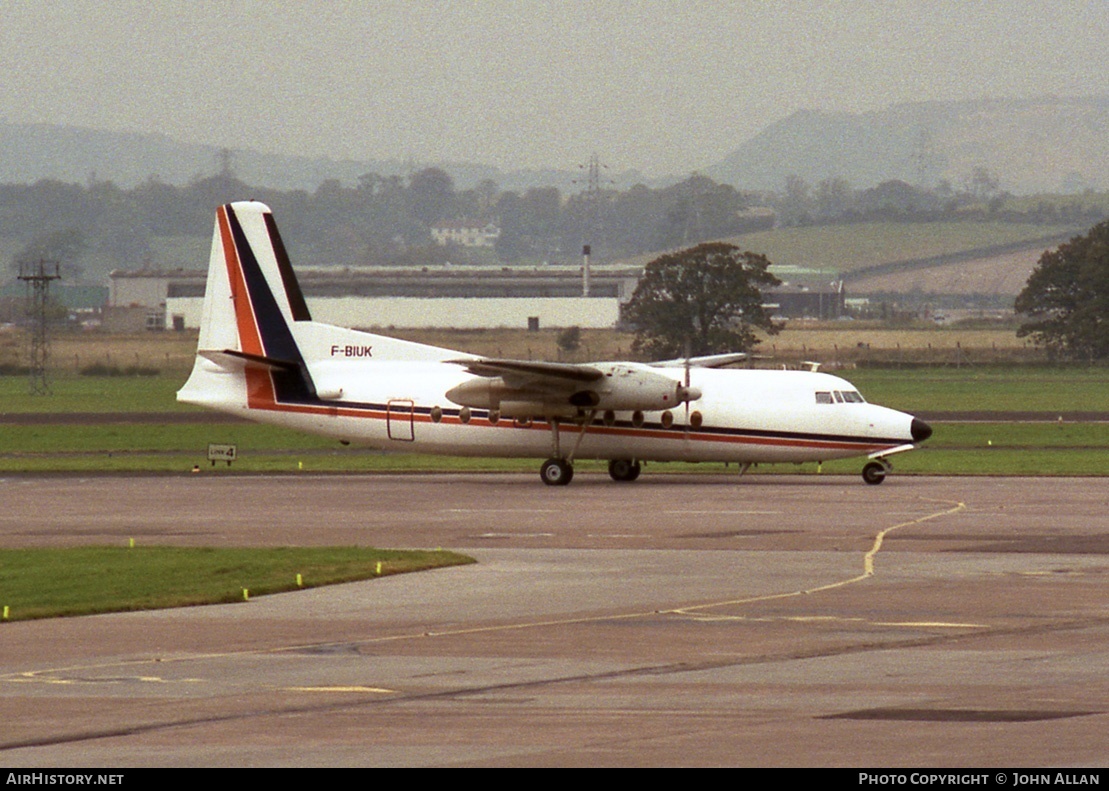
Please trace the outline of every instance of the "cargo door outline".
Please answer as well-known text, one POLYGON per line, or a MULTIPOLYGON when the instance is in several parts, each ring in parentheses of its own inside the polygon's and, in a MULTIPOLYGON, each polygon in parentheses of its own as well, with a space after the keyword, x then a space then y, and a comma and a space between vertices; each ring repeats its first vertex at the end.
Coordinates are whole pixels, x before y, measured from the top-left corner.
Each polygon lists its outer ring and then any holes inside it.
POLYGON ((389 439, 397 441, 414 442, 414 401, 410 399, 390 399, 387 403, 387 432, 389 439))

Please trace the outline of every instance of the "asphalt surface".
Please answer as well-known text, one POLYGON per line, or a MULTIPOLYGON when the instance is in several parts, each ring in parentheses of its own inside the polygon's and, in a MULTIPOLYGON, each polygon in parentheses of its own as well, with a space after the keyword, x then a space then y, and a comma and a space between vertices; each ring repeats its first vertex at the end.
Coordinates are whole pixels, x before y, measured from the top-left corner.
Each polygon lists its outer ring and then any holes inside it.
POLYGON ((536 475, 344 476, 235 477, 214 471, 184 477, 0 478, 0 547, 126 543, 195 545, 364 544, 385 547, 444 547, 474 555, 476 565, 261 598, 235 605, 0 624, 0 764, 8 766, 527 766, 630 765, 850 766, 1106 766, 1109 754, 1109 490, 1103 479, 890 477, 881 487, 866 486, 855 476, 658 475, 648 470, 635 485, 581 473, 567 489, 544 488, 536 475))

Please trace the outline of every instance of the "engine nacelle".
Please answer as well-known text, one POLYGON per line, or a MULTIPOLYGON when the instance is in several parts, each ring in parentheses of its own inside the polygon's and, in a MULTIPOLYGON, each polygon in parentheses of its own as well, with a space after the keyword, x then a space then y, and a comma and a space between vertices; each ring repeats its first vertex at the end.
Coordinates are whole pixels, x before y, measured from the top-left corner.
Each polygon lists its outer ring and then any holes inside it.
POLYGON ((507 386, 501 377, 491 378, 476 378, 465 382, 447 391, 446 396, 453 402, 460 405, 479 409, 500 410, 503 402, 533 402, 541 406, 543 400, 536 393, 507 386))
POLYGON ((498 410, 506 417, 530 417, 572 415, 581 409, 648 412, 671 409, 684 402, 700 398, 701 394, 697 388, 688 388, 671 378, 656 372, 623 364, 595 365, 604 375, 588 382, 565 380, 548 376, 530 387, 512 387, 500 377, 482 377, 469 380, 449 390, 446 395, 452 402, 472 408, 498 410))
POLYGON ((688 388, 671 378, 656 372, 621 364, 598 366, 606 373, 603 378, 577 389, 570 397, 570 403, 576 406, 616 411, 658 411, 672 408, 688 400, 696 400, 701 394, 697 388, 688 388))

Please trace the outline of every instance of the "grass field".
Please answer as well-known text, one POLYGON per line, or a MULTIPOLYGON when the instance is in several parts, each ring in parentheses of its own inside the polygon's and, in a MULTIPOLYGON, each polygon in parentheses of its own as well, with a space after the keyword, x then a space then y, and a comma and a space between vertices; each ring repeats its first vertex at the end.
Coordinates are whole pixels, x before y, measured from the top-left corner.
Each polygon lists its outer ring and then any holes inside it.
POLYGON ((403 551, 356 547, 273 548, 81 547, 68 549, 31 549, 0 550, 0 606, 5 608, 5 621, 243 601, 255 596, 473 562, 472 558, 444 551, 403 551))
MULTIPOLYGON (((788 359, 816 359, 853 382, 869 401, 912 413, 969 412, 1109 413, 1109 368, 999 364, 993 361, 1027 345, 1009 328, 893 328, 880 325, 794 322, 785 332, 766 341, 758 365, 772 367, 788 359), (904 366, 867 367, 867 358, 880 349, 905 350, 904 366)), ((343 447, 333 441, 257 424, 143 422, 118 419, 108 424, 70 425, 44 420, 41 424, 0 427, 0 472, 68 471, 95 472, 137 471, 184 472, 199 464, 204 472, 227 474, 226 467, 209 467, 205 453, 209 442, 237 444, 240 455, 231 472, 430 470, 534 470, 534 461, 456 459, 388 454, 343 447)), ((76 333, 59 335, 54 347, 51 396, 30 397, 24 376, 0 376, 0 415, 27 413, 63 414, 204 413, 176 402, 175 393, 187 376, 197 342, 193 333, 146 333, 131 335, 76 333), (66 361, 155 368, 161 371, 157 376, 80 376, 66 361)), ((991 446, 964 425, 936 425, 936 435, 922 450, 895 458, 897 469, 918 472, 1042 472, 1046 474, 1109 474, 1109 441, 1099 423, 1080 427, 1040 424, 1010 424, 1008 431, 997 430, 991 446)), ((412 340, 496 356, 537 359, 618 359, 628 356, 632 336, 612 331, 584 331, 582 349, 570 356, 560 355, 554 329, 536 333, 512 330, 478 331, 427 330, 396 333, 412 340)), ((859 461, 824 465, 825 471, 857 470, 859 461)), ((10 332, 0 333, 0 349, 18 345, 10 332)))
MULTIPOLYGON (((1042 363, 1045 355, 1016 335, 1016 326, 940 326, 929 323, 908 327, 897 327, 867 322, 819 322, 790 321, 781 333, 766 337, 755 352, 764 357, 761 365, 794 364, 803 360, 817 360, 827 367, 852 366, 875 360, 890 363, 941 365, 1030 362, 1042 363)), ((119 368, 142 367, 180 376, 182 383, 194 361, 197 339, 196 332, 120 334, 93 332, 59 332, 53 337, 48 369, 53 377, 74 374, 93 365, 119 368)), ((385 334, 455 350, 502 358, 574 361, 632 359, 633 334, 614 330, 583 330, 581 348, 571 354, 558 349, 559 329, 546 329, 535 332, 515 329, 477 330, 379 328, 385 334)), ((27 336, 17 329, 0 330, 0 367, 25 363, 28 346, 27 336)))
POLYGON ((957 369, 953 367, 900 369, 892 368, 869 368, 840 372, 858 386, 867 400, 907 412, 936 411, 966 411, 1109 412, 1109 367, 994 366, 965 366, 957 369))
MULTIPOLYGON (((870 401, 912 413, 955 412, 999 413, 989 423, 935 423, 935 436, 920 450, 894 458, 898 470, 921 473, 1070 474, 1109 475, 1109 424, 1063 422, 1009 423, 1000 413, 1016 412, 1109 414, 1109 369, 1073 367, 982 367, 858 370, 844 373, 870 401)), ((254 423, 221 423, 127 422, 125 417, 110 423, 66 424, 45 419, 42 423, 4 426, 0 433, 0 472, 17 473, 72 471, 86 473, 135 472, 185 473, 197 466, 206 474, 270 472, 489 471, 534 471, 534 460, 468 459, 387 453, 343 446, 332 440, 254 423), (206 459, 207 443, 235 443, 239 456, 230 470, 224 465, 211 466, 206 459)), ((173 396, 183 377, 85 377, 57 376, 52 397, 30 397, 22 377, 0 377, 0 402, 5 413, 127 413, 200 411, 176 403, 173 396)), ((824 464, 825 472, 857 472, 859 460, 824 464)), ((718 465, 651 465, 670 471, 721 469, 718 465)), ((579 471, 604 470, 604 464, 580 461, 579 471)), ((791 464, 760 469, 792 472, 791 464)), ((799 469, 811 472, 816 465, 804 465, 799 469)))
POLYGON ((957 222, 911 223, 884 222, 874 223, 778 228, 769 231, 747 234, 726 240, 742 248, 764 254, 777 266, 791 267, 837 274, 884 263, 954 254, 970 250, 1037 240, 1077 230, 1073 224, 1048 225, 993 222, 957 222))
MULTIPOLYGON (((1109 411, 1109 368, 1073 366, 1006 366, 965 364, 959 367, 865 368, 838 370, 827 368, 855 383, 870 401, 906 411, 1109 411)), ((183 372, 156 376, 104 377, 57 375, 51 378, 52 394, 48 396, 29 396, 26 378, 18 376, 0 376, 0 413, 51 413, 204 412, 197 408, 176 403, 175 394, 187 377, 183 372)))

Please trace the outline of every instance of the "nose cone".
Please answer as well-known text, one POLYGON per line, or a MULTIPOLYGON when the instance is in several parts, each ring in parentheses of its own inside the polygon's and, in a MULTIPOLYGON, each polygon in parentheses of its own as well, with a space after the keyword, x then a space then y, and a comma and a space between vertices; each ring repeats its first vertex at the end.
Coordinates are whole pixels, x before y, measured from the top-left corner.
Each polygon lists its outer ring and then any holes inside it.
POLYGON ((923 442, 932 436, 933 430, 926 422, 917 418, 913 418, 911 422, 910 432, 914 442, 923 442))

